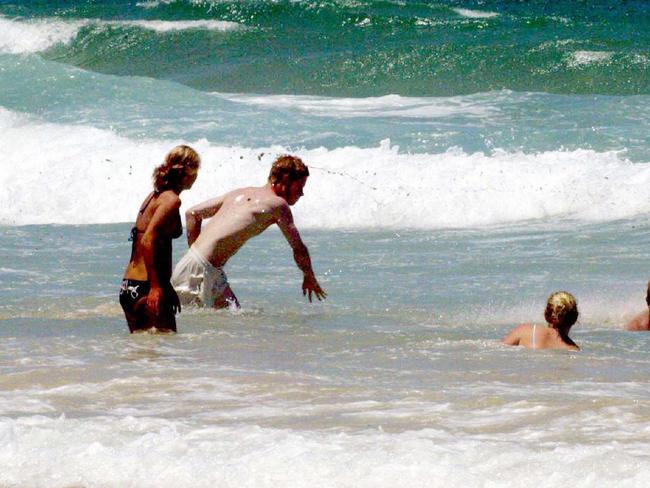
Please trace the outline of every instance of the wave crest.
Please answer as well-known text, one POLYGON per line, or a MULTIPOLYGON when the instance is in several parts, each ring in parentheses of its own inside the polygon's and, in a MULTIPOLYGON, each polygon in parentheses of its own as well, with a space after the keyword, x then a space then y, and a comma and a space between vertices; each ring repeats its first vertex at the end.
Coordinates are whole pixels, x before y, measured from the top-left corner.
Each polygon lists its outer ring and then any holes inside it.
POLYGON ((81 28, 88 24, 86 20, 65 21, 44 19, 40 20, 14 20, 0 17, 0 52, 6 54, 19 54, 41 52, 61 43, 66 44, 73 40, 81 28))
POLYGON ((197 29, 224 32, 241 30, 245 26, 235 22, 216 20, 186 20, 170 21, 160 20, 108 21, 94 19, 64 20, 52 18, 48 19, 31 20, 11 19, 0 17, 0 53, 9 54, 23 54, 43 52, 59 44, 69 44, 76 38, 82 28, 87 27, 93 27, 101 29, 107 26, 118 27, 134 27, 153 31, 159 33, 164 33, 197 29))
MULTIPOLYGON (((412 154, 402 152, 387 139, 375 148, 350 147, 289 150, 285 147, 250 148, 214 145, 205 140, 189 141, 200 153, 204 162, 195 188, 183 194, 185 205, 191 205, 237 187, 264 184, 271 164, 276 155, 290 151, 302 157, 313 170, 304 197, 296 207, 296 219, 301 225, 313 228, 463 228, 534 220, 575 219, 589 221, 603 221, 627 218, 650 211, 647 189, 650 183, 649 164, 630 163, 619 151, 596 152, 592 150, 550 151, 533 154, 496 150, 491 154, 469 153, 453 148, 442 154, 412 154)), ((0 144, 3 148, 6 171, 0 174, 0 187, 7 189, 0 196, 0 223, 6 225, 59 223, 81 224, 131 221, 140 201, 151 187, 151 172, 170 148, 182 141, 140 141, 118 136, 110 131, 81 126, 44 123, 0 108, 0 144)))

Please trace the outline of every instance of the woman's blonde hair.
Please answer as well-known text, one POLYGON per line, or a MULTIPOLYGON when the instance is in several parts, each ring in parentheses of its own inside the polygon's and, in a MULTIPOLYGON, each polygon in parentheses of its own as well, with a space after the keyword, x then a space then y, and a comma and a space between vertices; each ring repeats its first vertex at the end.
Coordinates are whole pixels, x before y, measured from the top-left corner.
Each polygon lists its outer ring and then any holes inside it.
POLYGON ((553 292, 548 299, 544 316, 547 322, 552 325, 556 325, 562 328, 570 328, 577 320, 579 314, 575 297, 570 293, 565 291, 553 292))
POLYGON ((199 169, 200 163, 200 157, 196 151, 187 145, 180 145, 175 147, 166 155, 164 163, 154 169, 153 176, 153 181, 155 192, 161 192, 167 190, 176 190, 180 189, 181 182, 187 168, 199 169))

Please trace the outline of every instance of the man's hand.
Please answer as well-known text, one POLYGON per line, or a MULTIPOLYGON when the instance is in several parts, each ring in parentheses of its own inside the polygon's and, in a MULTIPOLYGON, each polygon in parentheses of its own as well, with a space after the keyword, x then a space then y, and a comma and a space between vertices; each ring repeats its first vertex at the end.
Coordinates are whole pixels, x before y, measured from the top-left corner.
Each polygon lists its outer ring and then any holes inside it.
POLYGON ((310 303, 312 302, 312 293, 317 297, 319 301, 325 299, 327 295, 325 291, 321 287, 317 281, 314 275, 306 274, 304 277, 302 288, 303 296, 308 296, 310 303))

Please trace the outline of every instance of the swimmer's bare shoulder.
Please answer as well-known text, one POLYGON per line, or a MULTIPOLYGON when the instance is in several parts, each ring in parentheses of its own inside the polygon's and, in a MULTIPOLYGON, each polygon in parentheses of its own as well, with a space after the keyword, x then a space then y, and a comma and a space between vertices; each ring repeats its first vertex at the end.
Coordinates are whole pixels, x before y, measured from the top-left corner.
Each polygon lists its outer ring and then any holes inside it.
POLYGON ((153 201, 151 205, 148 205, 144 212, 138 216, 137 223, 139 224, 144 223, 147 228, 153 219, 164 222, 170 214, 172 214, 180 208, 181 204, 180 197, 172 191, 168 190, 160 193, 153 201))
POLYGON ((269 191, 264 187, 244 187, 226 193, 223 197, 224 205, 245 204, 252 204, 257 205, 261 204, 266 207, 274 207, 281 204, 282 199, 276 196, 273 192, 269 191))
POLYGON ((249 187, 230 192, 227 196, 226 203, 232 202, 232 207, 244 206, 243 212, 251 212, 256 220, 260 222, 265 221, 269 224, 273 223, 268 221, 269 216, 276 223, 288 212, 291 216, 291 211, 289 205, 285 199, 277 195, 268 187, 249 187))
POLYGON ((287 201, 279 196, 273 195, 273 196, 269 203, 271 204, 274 215, 276 219, 280 219, 285 218, 289 216, 292 218, 293 216, 291 208, 287 201))
POLYGON ((644 311, 635 316, 632 320, 625 325, 625 330, 632 331, 646 331, 650 330, 650 316, 648 311, 644 311))
POLYGON ((520 345, 522 339, 529 331, 533 324, 525 323, 519 325, 514 328, 503 338, 501 342, 508 345, 520 345))

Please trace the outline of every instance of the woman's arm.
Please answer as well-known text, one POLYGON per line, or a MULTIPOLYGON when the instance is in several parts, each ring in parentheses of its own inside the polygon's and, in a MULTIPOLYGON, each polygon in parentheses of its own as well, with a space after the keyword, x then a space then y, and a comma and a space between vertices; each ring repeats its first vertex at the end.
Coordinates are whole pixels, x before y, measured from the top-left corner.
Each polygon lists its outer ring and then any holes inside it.
POLYGON ((171 192, 165 192, 159 197, 155 211, 141 239, 142 252, 150 288, 147 298, 147 308, 156 316, 160 314, 160 308, 163 295, 162 284, 160 283, 159 268, 160 239, 164 238, 168 227, 180 208, 181 202, 177 195, 171 192))

